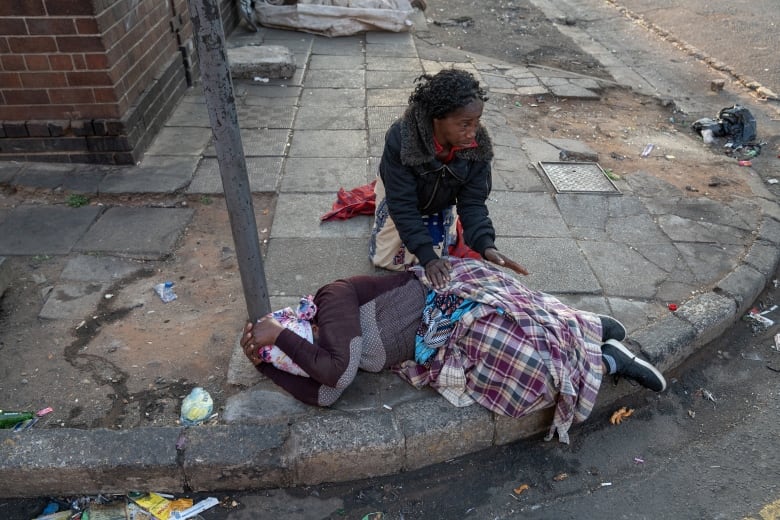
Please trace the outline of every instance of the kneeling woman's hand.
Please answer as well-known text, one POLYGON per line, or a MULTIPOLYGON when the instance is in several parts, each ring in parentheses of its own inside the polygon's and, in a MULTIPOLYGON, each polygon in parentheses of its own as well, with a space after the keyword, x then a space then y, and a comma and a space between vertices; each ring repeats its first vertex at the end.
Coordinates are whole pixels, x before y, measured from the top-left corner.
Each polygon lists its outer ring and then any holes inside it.
POLYGON ((484 255, 487 260, 502 267, 506 267, 522 275, 528 275, 529 273, 523 266, 511 259, 498 252, 498 250, 494 248, 489 248, 485 250, 484 255))
POLYGON ((451 277, 450 272, 452 269, 452 264, 447 260, 442 258, 438 258, 428 262, 425 266, 425 273, 428 280, 435 289, 439 290, 444 289, 449 282, 451 277))

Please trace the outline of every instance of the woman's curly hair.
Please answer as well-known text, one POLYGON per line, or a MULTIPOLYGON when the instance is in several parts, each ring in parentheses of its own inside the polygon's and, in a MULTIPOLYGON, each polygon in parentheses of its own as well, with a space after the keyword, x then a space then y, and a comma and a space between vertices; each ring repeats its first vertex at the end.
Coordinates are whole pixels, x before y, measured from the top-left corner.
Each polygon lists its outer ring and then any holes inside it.
POLYGON ((416 86, 409 98, 409 103, 415 105, 429 117, 439 119, 456 110, 465 106, 478 99, 484 102, 488 100, 485 91, 471 73, 453 68, 451 69, 444 69, 434 75, 424 74, 415 79, 416 86))

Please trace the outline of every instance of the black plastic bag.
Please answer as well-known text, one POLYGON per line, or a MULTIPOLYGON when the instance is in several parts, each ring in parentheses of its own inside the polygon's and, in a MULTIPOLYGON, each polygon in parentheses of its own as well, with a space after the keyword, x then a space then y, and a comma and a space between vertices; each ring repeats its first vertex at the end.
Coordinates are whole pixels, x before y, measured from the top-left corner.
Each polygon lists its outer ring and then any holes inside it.
POLYGON ((740 105, 734 105, 734 106, 721 109, 718 115, 718 119, 704 118, 695 121, 692 125, 692 129, 706 139, 708 135, 712 137, 727 137, 734 149, 751 143, 756 140, 757 134, 757 127, 755 118, 748 109, 740 105))

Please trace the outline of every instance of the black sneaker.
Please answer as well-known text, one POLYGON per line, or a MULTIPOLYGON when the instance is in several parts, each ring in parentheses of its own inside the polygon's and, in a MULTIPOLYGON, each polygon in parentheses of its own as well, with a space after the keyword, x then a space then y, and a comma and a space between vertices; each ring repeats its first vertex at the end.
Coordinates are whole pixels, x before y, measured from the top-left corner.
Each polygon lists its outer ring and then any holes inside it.
POLYGON ((613 339, 609 339, 602 346, 602 354, 612 357, 616 363, 616 370, 615 375, 624 377, 633 380, 644 387, 657 392, 662 392, 666 387, 666 381, 662 374, 653 366, 649 363, 633 354, 628 348, 618 341, 613 339))
POLYGON ((625 326, 615 318, 605 315, 598 314, 599 319, 600 317, 602 328, 602 342, 605 342, 611 339, 619 341, 623 341, 627 336, 627 332, 625 326))

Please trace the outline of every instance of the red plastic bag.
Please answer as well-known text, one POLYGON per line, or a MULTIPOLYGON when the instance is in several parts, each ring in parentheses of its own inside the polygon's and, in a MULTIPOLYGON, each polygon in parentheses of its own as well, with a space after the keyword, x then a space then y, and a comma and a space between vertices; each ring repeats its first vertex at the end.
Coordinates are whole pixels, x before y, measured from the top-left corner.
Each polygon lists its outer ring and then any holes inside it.
POLYGON ((374 188, 376 181, 373 181, 369 184, 360 186, 349 191, 340 188, 337 195, 337 201, 332 205, 332 210, 321 217, 321 221, 336 220, 346 220, 358 215, 374 215, 376 198, 374 188))

